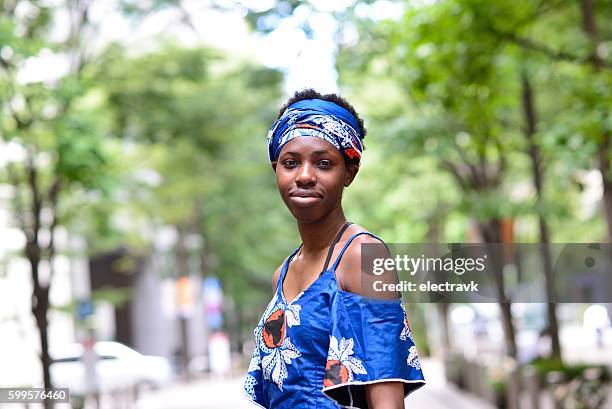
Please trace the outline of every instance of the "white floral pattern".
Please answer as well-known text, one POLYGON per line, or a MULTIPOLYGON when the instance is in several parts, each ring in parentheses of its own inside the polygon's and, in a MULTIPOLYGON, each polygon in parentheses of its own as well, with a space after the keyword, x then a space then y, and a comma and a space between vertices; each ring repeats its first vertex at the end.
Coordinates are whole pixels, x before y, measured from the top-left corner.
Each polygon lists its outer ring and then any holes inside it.
POLYGON ((251 360, 249 365, 248 372, 251 372, 256 371, 260 369, 261 359, 259 351, 259 348, 255 348, 251 357, 251 360))
POLYGON ((353 350, 354 342, 352 338, 346 339, 344 337, 339 341, 335 336, 331 335, 330 338, 330 343, 327 361, 337 361, 347 369, 348 374, 348 378, 347 382, 353 381, 354 377, 354 374, 367 374, 367 372, 361 361, 357 358, 353 356, 354 352, 353 350))
POLYGON ((407 315, 405 307, 403 300, 400 300, 400 305, 403 311, 403 314, 404 326, 400 334, 399 338, 404 341, 408 339, 414 343, 414 341, 409 325, 407 317, 407 315))
POLYGON ((257 399, 255 391, 255 385, 258 383, 256 379, 253 375, 249 374, 247 374, 246 379, 244 385, 244 390, 247 395, 251 400, 256 401, 257 399))
POLYGON ((407 359, 407 364, 412 367, 418 370, 420 370, 421 369, 419 356, 417 351, 416 346, 411 346, 409 350, 409 355, 407 359))
POLYGON ((287 371, 286 364, 291 364, 293 359, 294 359, 302 355, 300 353, 291 342, 288 337, 283 340, 282 346, 272 349, 270 353, 262 358, 262 364, 264 379, 272 380, 278 386, 281 391, 283 390, 283 382, 287 375, 287 371))
POLYGON ((257 385, 257 379, 250 373, 260 370, 261 359, 258 347, 255 347, 251 358, 249 366, 248 371, 244 385, 244 390, 249 398, 254 401, 257 399, 255 391, 255 385, 257 385))
POLYGON ((300 325, 300 316, 301 306, 296 304, 291 304, 291 303, 286 306, 285 310, 285 314, 288 326, 291 327, 295 325, 300 325))
POLYGON ((406 309, 403 300, 400 300, 400 305, 403 311, 404 322, 404 326, 400 334, 399 339, 406 341, 407 339, 411 341, 413 345, 409 349, 409 354, 407 360, 407 364, 415 369, 420 370, 420 362, 417 350, 414 344, 414 340, 410 329, 407 317, 406 309))
POLYGON ((301 354, 291 341, 290 337, 286 337, 285 328, 282 329, 280 335, 282 339, 278 345, 269 346, 263 340, 265 324, 269 318, 280 311, 283 318, 283 325, 285 324, 289 327, 297 326, 301 324, 300 316, 301 306, 297 304, 287 303, 281 298, 277 301, 277 297, 275 296, 262 317, 259 324, 255 330, 255 335, 257 346, 256 350, 261 350, 261 366, 264 379, 271 380, 278 386, 280 390, 283 390, 283 382, 288 376, 286 365, 290 365, 293 360, 301 356, 301 354))

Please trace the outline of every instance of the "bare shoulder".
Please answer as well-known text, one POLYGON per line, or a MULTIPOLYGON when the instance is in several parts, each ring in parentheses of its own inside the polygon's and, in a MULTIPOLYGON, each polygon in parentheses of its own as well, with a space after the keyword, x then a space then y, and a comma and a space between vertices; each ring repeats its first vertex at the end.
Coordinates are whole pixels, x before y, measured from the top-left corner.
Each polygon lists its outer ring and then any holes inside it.
MULTIPOLYGON (((372 276, 363 271, 362 266, 362 253, 363 245, 368 244, 379 244, 368 248, 368 258, 386 258, 390 256, 388 250, 382 241, 369 235, 364 234, 354 238, 343 255, 336 271, 340 286, 345 291, 363 295, 372 295, 372 289, 364 287, 364 283, 368 283, 372 276)), ((380 279, 384 282, 397 282, 397 276, 395 272, 390 271, 387 273, 375 278, 380 279)), ((391 299, 399 297, 395 291, 388 294, 375 294, 378 297, 391 299)), ((362 228, 357 231, 369 232, 362 228)))
POLYGON ((273 291, 275 291, 277 286, 278 281, 283 267, 287 259, 287 256, 283 261, 278 267, 275 271, 273 275, 272 282, 272 287, 273 291))

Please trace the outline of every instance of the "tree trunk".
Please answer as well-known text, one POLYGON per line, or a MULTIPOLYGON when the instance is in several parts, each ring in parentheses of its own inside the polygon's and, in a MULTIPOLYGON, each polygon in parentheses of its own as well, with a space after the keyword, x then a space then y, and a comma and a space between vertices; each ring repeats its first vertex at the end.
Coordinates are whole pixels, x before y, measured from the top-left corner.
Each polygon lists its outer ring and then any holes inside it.
MULTIPOLYGON (((187 383, 191 380, 189 368, 189 362, 190 358, 189 351, 189 343, 188 318, 185 311, 181 311, 179 318, 180 334, 180 353, 182 377, 187 383)), ((186 230, 179 226, 177 226, 178 237, 175 250, 176 268, 176 274, 178 280, 189 276, 188 252, 185 241, 186 239, 186 230)), ((179 308, 189 308, 192 306, 182 305, 179 308)))
POLYGON ((598 162, 600 173, 601 171, 603 186, 603 196, 604 210, 607 222, 608 238, 608 242, 612 244, 612 186, 611 163, 610 158, 611 154, 610 150, 611 140, 610 134, 606 133, 602 142, 599 148, 598 157, 598 162))
MULTIPOLYGON (((506 352, 506 356, 510 359, 510 371, 506 373, 507 381, 507 390, 505 404, 508 409, 519 409, 517 397, 520 396, 522 383, 520 370, 516 370, 518 359, 518 350, 516 342, 516 333, 513 320, 511 306, 511 301, 506 298, 503 273, 504 263, 504 257, 503 252, 497 251, 490 252, 489 262, 492 267, 495 280, 499 306, 501 311, 502 324, 504 332, 506 352)), ((502 243, 502 224, 498 217, 483 223, 479 223, 479 229, 484 242, 487 243, 502 243)))
MULTIPOLYGON (((28 150, 26 178, 26 182, 30 191, 31 199, 31 205, 29 209, 33 223, 30 231, 25 224, 21 226, 27 238, 25 249, 25 255, 30 265, 33 289, 31 303, 31 310, 35 318, 39 332, 41 349, 41 353, 40 358, 42 367, 44 388, 53 388, 50 373, 50 366, 51 362, 48 350, 48 319, 47 315, 49 304, 49 288, 51 276, 46 284, 41 283, 39 272, 39 268, 42 257, 42 249, 39 243, 39 234, 41 226, 41 218, 43 199, 40 192, 38 182, 38 174, 34 162, 34 153, 28 150)), ((54 408, 52 400, 44 400, 44 405, 46 409, 54 408)), ((18 209, 18 211, 23 211, 23 209, 18 209)), ((50 246, 54 245, 51 241, 50 246)))
POLYGON ((552 351, 552 357, 561 359, 561 349, 559 337, 559 328, 556 310, 554 287, 554 279, 552 261, 550 250, 550 236, 548 224, 541 207, 543 200, 543 173, 540 148, 535 141, 536 125, 537 121, 534 100, 533 90, 527 74, 524 71, 521 75, 522 83, 522 103, 526 122, 525 133, 528 143, 528 151, 531 160, 534 186, 536 190, 539 225, 540 240, 541 244, 540 248, 545 276, 547 303, 548 331, 551 337, 552 351))
MULTIPOLYGON (((28 259, 30 264, 33 279, 32 310, 39 332, 41 351, 40 358, 42 366, 44 388, 53 388, 50 372, 51 359, 49 355, 48 332, 48 321, 47 314, 49 303, 49 286, 41 286, 38 275, 39 260, 40 248, 33 248, 29 245, 30 249, 27 252, 28 259)), ((52 400, 44 400, 45 409, 50 409, 54 406, 52 400)))
MULTIPOLYGON (((445 361, 451 351, 451 345, 448 314, 449 315, 450 304, 446 302, 440 302, 436 304, 437 311, 440 318, 442 357, 443 361, 445 361)), ((438 203, 429 220, 429 228, 426 236, 429 243, 441 243, 442 237, 443 222, 446 215, 445 206, 438 203)), ((440 254, 436 254, 435 256, 440 256, 440 254)))
MULTIPOLYGON (((604 212, 606 217, 608 230, 608 241, 612 244, 612 185, 611 164, 610 157, 612 152, 610 152, 611 138, 610 132, 604 132, 598 147, 598 166, 602 176, 603 186, 603 192, 604 212)), ((595 71, 598 72, 603 68, 603 63, 597 52, 599 44, 598 38, 598 29, 597 27, 593 0, 581 0, 580 2, 582 15, 583 29, 586 35, 590 38, 592 51, 589 60, 595 71)))
MULTIPOLYGON (((515 336, 515 329, 512 316, 511 303, 506 297, 503 276, 503 265, 502 254, 494 251, 491 255, 490 261, 495 278, 497 294, 502 317, 502 324, 504 331, 505 339, 506 355, 516 360, 518 354, 515 336)), ((485 243, 501 243, 501 223, 499 219, 492 219, 487 222, 478 224, 481 235, 485 243)))

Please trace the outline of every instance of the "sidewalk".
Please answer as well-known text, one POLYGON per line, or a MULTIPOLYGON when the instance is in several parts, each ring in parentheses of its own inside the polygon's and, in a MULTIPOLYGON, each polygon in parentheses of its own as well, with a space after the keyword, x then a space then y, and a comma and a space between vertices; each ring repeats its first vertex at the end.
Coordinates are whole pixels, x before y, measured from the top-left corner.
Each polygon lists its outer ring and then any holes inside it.
POLYGON ((406 408, 425 409, 496 409, 493 405, 474 395, 472 395, 460 390, 453 385, 446 382, 444 378, 443 366, 439 361, 427 359, 421 359, 422 368, 427 384, 406 398, 405 404, 406 408))
MULTIPOLYGON (((224 380, 202 380, 187 384, 180 384, 149 394, 138 401, 137 408, 142 409, 250 409, 257 408, 243 397, 242 388, 242 379, 238 378, 224 380)), ((423 359, 422 365, 428 384, 416 391, 406 399, 406 408, 441 409, 493 409, 493 407, 476 397, 468 395, 445 383, 443 378, 441 365, 435 361, 423 359)))

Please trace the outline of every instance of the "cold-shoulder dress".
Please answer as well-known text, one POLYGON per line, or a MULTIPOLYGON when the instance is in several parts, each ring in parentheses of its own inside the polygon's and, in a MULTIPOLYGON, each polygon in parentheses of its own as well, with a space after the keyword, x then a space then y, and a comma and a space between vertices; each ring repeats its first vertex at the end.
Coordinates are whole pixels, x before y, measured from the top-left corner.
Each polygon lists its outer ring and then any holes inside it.
POLYGON ((330 248, 326 265, 316 281, 290 301, 285 298, 282 288, 289 264, 299 249, 295 249, 283 264, 274 295, 254 331, 255 346, 244 385, 244 392, 250 401, 262 408, 321 409, 344 407, 353 408, 368 408, 364 385, 388 381, 403 382, 404 397, 424 385, 425 381, 402 299, 382 300, 368 298, 339 288, 335 272, 341 259, 351 242, 360 235, 375 236, 367 232, 354 233, 346 242, 331 268, 327 268, 335 244, 344 230, 342 230, 330 248))

